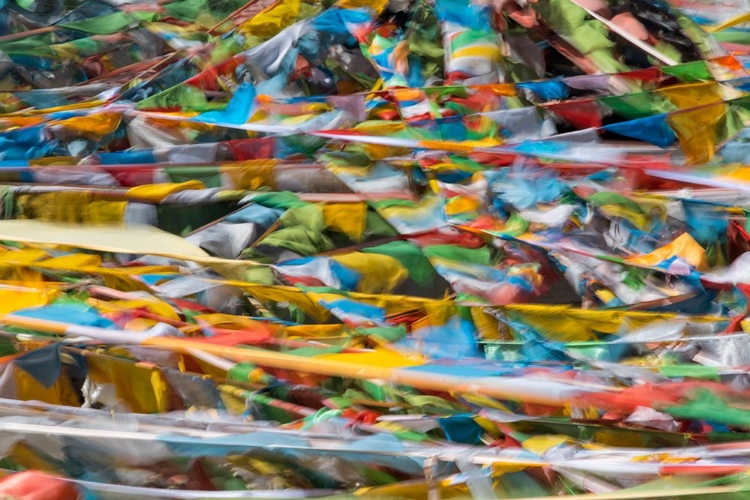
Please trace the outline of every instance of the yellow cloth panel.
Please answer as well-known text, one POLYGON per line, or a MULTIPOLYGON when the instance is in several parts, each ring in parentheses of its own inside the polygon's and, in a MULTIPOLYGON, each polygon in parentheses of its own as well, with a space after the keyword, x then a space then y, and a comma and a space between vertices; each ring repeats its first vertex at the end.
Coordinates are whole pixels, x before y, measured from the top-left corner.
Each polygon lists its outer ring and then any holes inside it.
POLYGON ((175 312, 174 308, 167 303, 156 299, 145 299, 129 300, 105 301, 93 299, 89 299, 91 304, 103 313, 125 311, 136 309, 145 309, 154 314, 173 320, 180 320, 179 315, 175 312))
POLYGON ((0 125, 4 129, 8 129, 16 127, 24 127, 36 125, 42 123, 46 121, 44 117, 32 116, 19 116, 7 115, 0 118, 0 125))
POLYGON ((142 332, 150 329, 157 325, 159 322, 154 320, 143 318, 135 318, 126 322, 124 328, 125 330, 142 332))
POLYGON ((356 145, 361 147, 369 158, 374 161, 405 155, 410 151, 408 148, 367 143, 361 143, 356 145))
POLYGON ((55 268, 65 270, 76 270, 86 266, 101 266, 102 261, 101 256, 94 254, 88 254, 76 253, 48 259, 45 260, 40 263, 45 267, 50 268, 55 268))
POLYGON ((498 320, 489 314, 484 312, 481 307, 470 307, 470 313, 475 326, 481 338, 487 340, 493 340, 498 339, 498 320))
POLYGON ((240 389, 232 386, 222 385, 219 389, 221 399, 229 413, 236 415, 240 415, 247 409, 247 402, 246 391, 240 389))
MULTIPOLYGON (((406 129, 403 122, 393 122, 372 120, 374 121, 368 121, 355 125, 354 130, 366 135, 383 136, 391 136, 406 129)), ((373 160, 378 160, 404 154, 408 150, 403 147, 362 143, 348 145, 348 148, 363 149, 367 156, 373 160)), ((363 172, 367 172, 364 168, 359 170, 363 172)))
MULTIPOLYGON (((655 321, 667 321, 673 319, 678 315, 671 313, 661 313, 615 310, 589 310, 566 306, 523 304, 514 304, 501 308, 505 313, 535 330, 550 340, 565 342, 596 340, 605 335, 617 335, 625 323, 629 329, 636 329, 655 321)), ((722 319, 702 316, 696 316, 691 319, 697 321, 719 321, 722 319)))
POLYGON ((258 190, 264 187, 275 189, 275 177, 274 172, 275 168, 278 163, 276 160, 258 160, 256 161, 249 161, 239 165, 235 164, 222 166, 220 170, 223 175, 228 176, 232 184, 232 188, 246 190, 258 190))
POLYGON ((436 196, 426 196, 411 206, 406 206, 396 205, 377 209, 382 217, 388 220, 392 219, 409 221, 426 217, 430 217, 436 206, 440 206, 443 202, 436 196))
POLYGON ((18 400, 39 401, 50 404, 70 406, 80 406, 80 402, 67 376, 61 376, 51 387, 47 388, 39 382, 31 375, 22 369, 12 366, 16 380, 18 400))
POLYGON ((128 292, 137 291, 149 291, 150 289, 146 284, 127 276, 122 276, 102 274, 104 278, 105 286, 122 291, 128 292))
POLYGON ((381 294, 372 294, 352 292, 348 294, 349 298, 386 309, 388 314, 395 314, 407 312, 414 310, 423 311, 429 314, 432 312, 432 307, 445 307, 442 300, 428 299, 428 298, 399 295, 381 294))
POLYGON ((75 117, 64 120, 50 122, 54 125, 61 126, 86 134, 91 134, 101 136, 109 134, 115 131, 121 122, 121 114, 117 113, 96 113, 91 115, 75 117))
POLYGON ((141 413, 162 413, 170 410, 170 389, 164 377, 158 369, 108 356, 94 355, 86 356, 90 378, 96 383, 113 383, 118 398, 126 402, 132 412, 141 413))
POLYGON ((394 368, 415 366, 424 364, 425 360, 419 357, 407 357, 392 351, 379 349, 372 352, 360 353, 326 354, 314 357, 317 359, 322 359, 339 362, 353 363, 359 365, 373 366, 384 368, 394 368))
POLYGON ((7 251, 0 253, 0 279, 6 280, 10 279, 29 282, 40 281, 44 278, 40 272, 23 267, 18 266, 17 262, 24 266, 29 264, 38 262, 47 255, 44 251, 36 249, 25 249, 17 251, 7 251))
POLYGON ((411 324, 411 330, 414 331, 425 328, 431 328, 442 326, 446 324, 448 320, 451 316, 444 317, 443 315, 435 315, 429 316, 428 316, 415 321, 411 324))
POLYGON ((16 202, 21 211, 20 219, 37 219, 47 222, 83 223, 121 223, 126 205, 126 202, 118 202, 97 200, 92 193, 84 191, 62 191, 60 192, 16 195, 16 202))
POLYGON ((670 101, 679 109, 687 109, 723 101, 721 91, 717 83, 712 82, 688 83, 690 84, 677 85, 661 89, 657 91, 659 93, 670 101))
POLYGON ((460 396, 461 399, 473 405, 485 407, 495 409, 508 413, 512 413, 512 411, 505 406, 498 402, 490 398, 484 396, 468 393, 463 393, 459 394, 453 393, 451 394, 455 396, 460 396))
POLYGON ((101 257, 94 254, 73 254, 42 260, 43 257, 47 255, 44 251, 36 249, 25 249, 20 251, 0 253, 0 266, 18 267, 27 266, 66 271, 76 271, 84 273, 108 275, 127 277, 131 275, 148 274, 175 273, 178 268, 171 266, 143 266, 120 268, 111 268, 101 267, 101 257))
POLYGON ((495 95, 502 96, 517 96, 516 86, 512 83, 505 83, 503 84, 495 84, 479 85, 475 87, 478 89, 486 89, 492 91, 495 95))
MULTIPOLYGON (((98 255, 86 254, 73 254, 45 260, 38 260, 47 254, 41 250, 33 249, 26 249, 21 251, 0 253, 0 278, 11 276, 20 283, 36 282, 41 283, 42 274, 34 268, 76 272, 81 273, 102 275, 110 287, 125 291, 142 290, 150 290, 146 284, 137 279, 133 278, 133 275, 154 273, 175 273, 176 268, 168 266, 144 266, 118 269, 101 267, 101 259, 98 255)), ((60 285, 53 284, 48 288, 54 288, 60 285)))
POLYGON ((9 313, 26 308, 43 306, 48 304, 56 297, 57 293, 55 290, 34 290, 30 289, 26 291, 18 289, 0 289, 0 314, 4 314, 9 313))
POLYGON ((168 196, 172 194, 188 190, 196 190, 205 189, 206 187, 202 182, 193 180, 181 183, 176 183, 154 184, 138 186, 129 189, 126 194, 127 198, 132 199, 144 200, 154 202, 159 202, 168 196))
POLYGON ((362 134, 368 135, 385 136, 390 136, 406 129, 406 125, 402 122, 374 121, 367 121, 355 125, 354 130, 362 134))
POLYGON ((445 500, 466 500, 472 497, 465 483, 453 484, 453 478, 449 478, 428 486, 424 480, 402 482, 398 482, 384 486, 368 487, 362 488, 355 490, 354 495, 365 499, 382 500, 388 499, 411 500, 422 500, 430 498, 430 491, 437 491, 436 499, 445 500))
POLYGON ((650 436, 634 432, 620 432, 616 429, 603 429, 594 433, 592 441, 598 444, 615 447, 632 448, 642 448, 647 447, 650 436))
POLYGON ((419 141, 419 147, 427 149, 460 152, 470 152, 477 148, 494 147, 502 144, 502 141, 494 138, 487 138, 482 140, 450 141, 425 140, 419 141))
POLYGON ((233 330, 251 330, 259 328, 265 329, 268 328, 273 328, 273 325, 258 321, 247 317, 224 314, 216 313, 218 314, 204 314, 195 316, 194 319, 198 322, 203 322, 214 327, 233 330))
MULTIPOLYGON (((192 358, 205 374, 216 380, 226 380, 227 376, 227 371, 215 366, 212 364, 201 360, 197 358, 192 358)), ((180 367, 181 371, 185 372, 183 359, 182 355, 181 357, 180 367)))
POLYGON ((426 97, 421 89, 399 88, 395 88, 390 90, 390 94, 399 101, 405 101, 409 100, 413 101, 419 99, 423 99, 426 97))
POLYGON ((366 227, 367 205, 364 201, 357 203, 325 203, 323 206, 323 215, 326 226, 330 229, 342 232, 354 241, 360 242, 366 227))
MULTIPOLYGON (((342 297, 338 294, 322 294, 314 292, 306 292, 294 287, 263 285, 249 282, 233 280, 208 280, 212 282, 241 288, 260 300, 272 300, 278 302, 289 301, 314 311, 321 322, 328 318, 328 312, 317 304, 318 299, 329 300, 335 300, 342 297)), ((455 306, 450 300, 438 300, 429 298, 389 294, 385 293, 370 293, 350 292, 345 295, 354 300, 384 308, 388 314, 394 314, 408 312, 414 310, 424 311, 429 314, 434 313, 438 310, 455 306)))
POLYGON ((715 105, 684 112, 671 113, 667 118, 668 125, 672 128, 679 141, 680 146, 685 156, 690 164, 697 164, 706 163, 714 157, 717 144, 717 137, 721 125, 721 121, 725 116, 729 108, 726 104, 720 103, 715 105))
POLYGON ((111 223, 122 223, 125 210, 127 206, 127 202, 122 202, 98 200, 94 200, 86 205, 85 209, 83 222, 92 224, 111 223))
POLYGON ((120 276, 125 276, 147 274, 177 274, 178 270, 177 266, 133 266, 135 267, 113 268, 108 268, 96 267, 83 269, 88 273, 108 274, 120 276))
POLYGON ((28 161, 29 165, 37 167, 52 166, 67 166, 74 165, 78 162, 77 158, 70 156, 55 156, 51 157, 47 157, 30 160, 28 161))
MULTIPOLYGON (((732 169, 724 175, 721 175, 717 177, 719 180, 731 182, 735 182, 740 181, 744 183, 750 183, 750 167, 741 166, 732 169)), ((742 215, 741 211, 738 215, 742 215)))
POLYGON ((681 258, 693 266, 699 271, 704 272, 708 271, 709 267, 707 263, 705 250, 686 232, 667 245, 663 246, 648 254, 626 258, 628 262, 649 266, 654 266, 672 257, 677 257, 681 258))
POLYGON ((332 259, 348 268, 361 274, 357 288, 357 292, 368 293, 387 293, 391 291, 408 278, 408 270, 395 259, 387 255, 354 252, 347 254, 333 256, 332 259))
POLYGON ((347 336, 348 328, 344 325, 338 324, 322 325, 301 325, 289 326, 284 329, 288 337, 308 337, 315 338, 319 337, 338 338, 347 336))
POLYGON ((39 249, 22 249, 15 251, 4 251, 0 253, 0 265, 7 263, 25 263, 29 264, 44 258, 48 254, 44 251, 39 249))
POLYGON ((367 8, 372 10, 379 14, 385 10, 389 3, 389 0, 339 0, 335 6, 345 9, 367 8))
POLYGON ((320 303, 321 301, 328 302, 338 300, 346 296, 342 293, 336 293, 320 292, 308 291, 307 296, 316 303, 320 303))
POLYGON ((300 0, 279 0, 265 9, 240 26, 239 30, 241 34, 255 36, 268 39, 274 36, 294 22, 300 11, 300 0))
POLYGON ((38 219, 46 221, 81 223, 85 204, 91 200, 91 194, 83 191, 66 191, 62 192, 16 195, 16 201, 21 213, 18 219, 38 219))
POLYGON ((26 282, 37 282, 44 279, 43 273, 39 270, 23 266, 11 266, 7 267, 0 267, 0 280, 6 281, 7 280, 12 280, 26 282))
POLYGON ((483 45, 471 46, 459 49, 452 53, 450 57, 457 59, 459 58, 478 57, 489 59, 493 61, 497 61, 500 59, 501 53, 497 46, 487 44, 483 45))
POLYGON ((479 215, 482 208, 481 204, 478 200, 465 196, 457 196, 447 200, 444 208, 447 216, 456 216, 464 214, 474 214, 479 215))
POLYGON ((302 310, 309 316, 319 322, 325 321, 329 315, 328 311, 312 301, 302 290, 292 287, 257 285, 241 282, 227 282, 227 284, 241 287, 249 294, 255 297, 262 302, 266 301, 281 302, 289 302, 294 304, 302 310))
POLYGON ((572 442, 572 439, 567 436, 555 435, 536 435, 527 439, 522 443, 522 447, 526 450, 541 456, 550 449, 554 447, 572 442))
POLYGON ((458 312, 454 302, 451 300, 434 300, 423 304, 421 309, 425 312, 426 316, 424 320, 433 325, 443 325, 449 322, 458 312))

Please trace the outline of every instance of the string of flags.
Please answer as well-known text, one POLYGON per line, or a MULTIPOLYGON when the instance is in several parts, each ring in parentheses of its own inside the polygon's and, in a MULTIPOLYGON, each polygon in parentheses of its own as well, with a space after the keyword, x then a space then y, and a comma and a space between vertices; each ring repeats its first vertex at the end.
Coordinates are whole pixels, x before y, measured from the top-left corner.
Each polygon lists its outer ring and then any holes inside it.
POLYGON ((750 490, 750 377, 750 222, 750 4, 707 0, 160 0, 8 0, 0 3, 0 497, 21 500, 300 498, 350 499, 741 498, 750 490))

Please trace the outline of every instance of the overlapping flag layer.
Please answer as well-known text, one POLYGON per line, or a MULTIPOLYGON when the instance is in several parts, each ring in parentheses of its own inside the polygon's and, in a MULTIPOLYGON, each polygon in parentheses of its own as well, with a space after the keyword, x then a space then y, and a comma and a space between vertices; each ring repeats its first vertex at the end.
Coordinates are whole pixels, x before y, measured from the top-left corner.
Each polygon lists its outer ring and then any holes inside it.
POLYGON ((750 494, 750 221, 750 3, 701 0, 225 0, 5 0, 0 9, 0 497, 21 500, 300 498, 354 499, 745 498, 750 494))

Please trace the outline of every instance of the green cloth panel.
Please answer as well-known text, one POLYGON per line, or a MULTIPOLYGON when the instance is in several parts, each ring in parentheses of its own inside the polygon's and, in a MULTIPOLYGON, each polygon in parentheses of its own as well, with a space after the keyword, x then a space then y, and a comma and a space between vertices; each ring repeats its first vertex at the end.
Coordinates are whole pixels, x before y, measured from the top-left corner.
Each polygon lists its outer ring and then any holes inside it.
POLYGON ((655 115, 669 112, 677 109, 672 103, 657 94, 644 92, 629 95, 605 97, 599 100, 600 103, 608 107, 615 113, 629 120, 648 117, 655 115))
POLYGON ((677 77, 682 82, 692 82, 710 80, 714 80, 706 62, 701 60, 673 66, 665 66, 661 68, 664 74, 677 77))
POLYGON ((697 365, 667 365, 659 367, 659 372, 663 375, 669 378, 688 378, 705 379, 719 381, 720 379, 718 368, 714 367, 697 365))
POLYGON ((457 262, 487 266, 490 265, 490 253, 489 248, 483 247, 476 249, 471 249, 453 245, 434 245, 423 248, 423 253, 428 259, 435 258, 449 260, 457 262))
POLYGON ((314 255, 321 252, 332 250, 334 246, 330 239, 321 233, 307 230, 300 226, 295 227, 283 228, 271 234, 258 243, 258 247, 267 246, 271 246, 284 248, 301 255, 307 256, 314 255))
POLYGON ((97 17, 73 22, 62 25, 59 27, 83 32, 88 34, 101 35, 119 33, 132 26, 139 24, 144 21, 151 22, 155 21, 159 18, 159 14, 148 12, 135 12, 131 13, 119 12, 97 17))
POLYGON ((408 271, 410 278, 419 285, 425 287, 429 286, 434 282, 435 274, 434 270, 428 259, 423 255, 421 250, 416 246, 410 243, 403 241, 394 241, 385 244, 362 249, 362 252, 380 254, 389 256, 399 261, 408 271))
POLYGON ((703 389, 697 393, 695 398, 681 405, 668 407, 662 411, 676 418, 692 420, 705 420, 735 427, 750 427, 750 411, 731 407, 710 391, 703 389))
POLYGON ((197 180, 203 183, 209 188, 216 188, 223 187, 222 184, 220 167, 216 166, 210 166, 206 167, 171 167, 165 168, 165 171, 172 182, 177 183, 183 183, 193 180, 197 180))
MULTIPOLYGON (((217 108, 209 104, 203 91, 198 88, 183 84, 179 84, 136 103, 136 109, 166 109, 179 108, 184 111, 207 111, 217 108)), ((219 108, 224 106, 222 103, 219 108)))

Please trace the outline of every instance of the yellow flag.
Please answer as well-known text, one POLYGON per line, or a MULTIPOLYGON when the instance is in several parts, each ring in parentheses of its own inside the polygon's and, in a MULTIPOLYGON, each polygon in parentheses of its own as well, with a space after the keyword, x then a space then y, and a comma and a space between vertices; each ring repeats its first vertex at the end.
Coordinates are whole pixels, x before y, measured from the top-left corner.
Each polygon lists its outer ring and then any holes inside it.
POLYGON ((75 117, 59 121, 52 121, 50 125, 57 126, 61 126, 85 134, 100 135, 106 135, 115 131, 119 125, 121 120, 121 114, 117 113, 95 113, 88 115, 75 117))
POLYGON ((724 101, 719 86, 716 82, 710 81, 706 82, 692 83, 676 85, 664 88, 657 91, 680 109, 688 109, 724 101))
POLYGON ((59 378, 52 386, 46 387, 27 372, 21 369, 16 368, 15 374, 16 380, 16 387, 18 399, 23 400, 41 401, 49 404, 71 406, 80 406, 81 402, 78 398, 69 378, 64 376, 59 378))
POLYGON ((367 205, 364 201, 356 203, 325 203, 323 206, 323 215, 326 225, 330 229, 339 231, 345 234, 354 241, 359 242, 361 239, 366 227, 367 205))
POLYGON ((271 158, 270 160, 252 160, 236 164, 222 166, 220 170, 222 174, 226 176, 230 179, 233 189, 254 190, 258 190, 263 187, 275 189, 275 182, 274 169, 279 162, 271 158))
POLYGON ((420 357, 406 357, 398 353, 389 350, 379 349, 372 352, 356 353, 328 354, 315 357, 317 358, 340 362, 354 363, 360 365, 374 366, 385 368, 395 368, 421 365, 426 361, 420 357))
POLYGON ((710 270, 707 263, 705 250, 686 232, 667 245, 661 247, 648 254, 626 258, 628 262, 649 266, 654 266, 670 258, 675 257, 681 258, 700 271, 704 272, 710 270))
POLYGON ((29 289, 19 289, 15 288, 4 289, 0 288, 0 314, 4 314, 11 313, 18 310, 33 307, 40 307, 48 304, 56 297, 57 293, 54 289, 39 290, 29 289))
POLYGON ((395 259, 387 255, 356 252, 334 256, 331 258, 346 267, 359 273, 360 277, 357 288, 357 292, 368 293, 389 293, 408 278, 408 270, 395 259))
POLYGON ((126 202, 119 202, 100 200, 91 193, 83 191, 62 191, 60 192, 24 194, 16 196, 16 202, 21 212, 20 219, 38 219, 45 222, 85 223, 121 223, 126 206, 126 202))
POLYGON ((241 34, 260 37, 266 39, 273 37, 285 28, 292 24, 300 12, 300 0, 279 0, 268 7, 240 26, 239 30, 241 34))
POLYGON ((90 303, 102 312, 126 311, 136 309, 146 309, 148 312, 176 321, 181 319, 173 307, 167 303, 154 298, 150 297, 141 299, 131 300, 100 301, 93 299, 89 299, 90 303))
POLYGON ((255 297, 262 302, 266 302, 270 301, 280 303, 288 302, 297 306, 309 316, 315 320, 321 322, 325 321, 329 315, 328 311, 321 306, 315 303, 301 290, 295 287, 279 286, 258 285, 250 283, 234 281, 230 281, 226 284, 243 288, 247 293, 255 297))
POLYGON ((170 410, 171 391, 163 374, 156 368, 109 356, 91 354, 86 357, 90 380, 100 384, 113 384, 118 398, 126 403, 130 411, 138 413, 163 413, 170 410))
POLYGON ((339 0, 336 5, 341 8, 345 9, 366 8, 372 9, 376 14, 379 14, 385 10, 389 3, 389 0, 339 0))
POLYGON ((471 214, 478 215, 482 207, 480 202, 473 198, 466 196, 457 196, 447 200, 444 208, 447 216, 452 217, 471 214))
MULTIPOLYGON (((515 304, 502 307, 503 312, 511 319, 527 325, 550 340, 565 342, 595 340, 608 335, 618 335, 624 324, 630 329, 640 328, 654 321, 669 321, 677 316, 672 313, 661 313, 619 310, 590 310, 562 305, 515 304)), ((691 319, 698 321, 717 321, 718 317, 696 316, 691 319)))
POLYGON ((228 385, 219 386, 220 397, 225 407, 230 414, 241 415, 247 408, 247 392, 236 387, 228 385))
POLYGON ((550 449, 557 446, 568 443, 572 441, 568 436, 554 435, 537 435, 529 438, 522 443, 522 448, 538 455, 541 455, 550 449))
POLYGON ((371 121, 366 121, 358 124, 353 128, 358 132, 368 135, 389 136, 405 130, 407 126, 402 122, 392 122, 386 121, 375 120, 371 121))
POLYGON ((673 113, 668 116, 667 121, 677 136, 683 153, 690 164, 706 163, 714 157, 717 144, 717 134, 722 119, 730 109, 724 102, 713 105, 684 112, 673 113))
POLYGON ((205 189, 206 187, 202 182, 193 180, 182 183, 160 184, 143 185, 134 187, 128 190, 126 194, 127 198, 157 202, 161 201, 168 196, 172 194, 188 190, 194 190, 205 189))
POLYGON ((359 488, 353 493, 358 497, 375 500, 392 499, 414 500, 430 498, 430 493, 433 489, 437 494, 436 498, 449 498, 451 499, 470 498, 471 496, 465 484, 460 484, 452 485, 450 479, 446 479, 432 484, 428 487, 427 483, 423 480, 418 480, 403 482, 398 482, 382 486, 359 488))
POLYGON ((45 261, 39 263, 45 268, 65 270, 69 270, 71 271, 80 269, 84 267, 93 266, 100 266, 102 262, 101 256, 95 254, 73 253, 74 254, 65 255, 44 260, 45 261))

